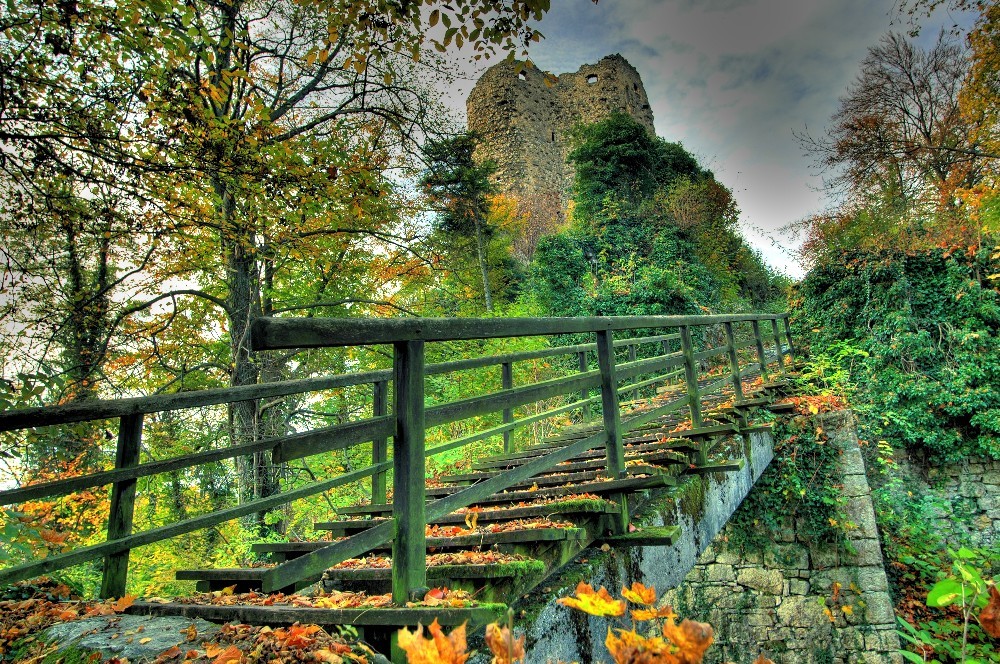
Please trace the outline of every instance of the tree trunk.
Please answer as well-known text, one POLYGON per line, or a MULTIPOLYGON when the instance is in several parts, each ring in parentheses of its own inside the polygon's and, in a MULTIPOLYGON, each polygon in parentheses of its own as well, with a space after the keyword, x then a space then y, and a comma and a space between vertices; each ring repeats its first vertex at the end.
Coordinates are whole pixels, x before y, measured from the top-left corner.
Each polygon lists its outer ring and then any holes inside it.
POLYGON ((477 217, 474 221, 476 236, 476 241, 478 261, 484 288, 484 294, 486 313, 492 313, 493 309, 493 304, 485 253, 485 249, 481 222, 477 217))

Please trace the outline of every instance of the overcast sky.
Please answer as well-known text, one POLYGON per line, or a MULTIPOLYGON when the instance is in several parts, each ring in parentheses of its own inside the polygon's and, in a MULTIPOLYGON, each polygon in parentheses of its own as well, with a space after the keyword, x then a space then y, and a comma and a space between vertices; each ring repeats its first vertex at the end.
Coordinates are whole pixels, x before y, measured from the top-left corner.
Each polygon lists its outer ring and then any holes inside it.
MULTIPOLYGON (((613 53, 621 53, 640 73, 652 106, 658 136, 680 142, 734 192, 742 212, 742 232, 770 264, 793 276, 802 275, 794 255, 795 241, 778 229, 825 208, 820 179, 791 132, 821 133, 869 47, 888 31, 909 29, 893 11, 893 0, 626 0, 553 0, 552 9, 539 26, 546 39, 531 48, 529 56, 541 69, 560 75, 613 53)), ((969 18, 941 13, 924 22, 919 42, 932 43, 941 27, 969 23, 969 18)), ((451 104, 464 110, 464 101, 472 82, 455 88, 451 104)))

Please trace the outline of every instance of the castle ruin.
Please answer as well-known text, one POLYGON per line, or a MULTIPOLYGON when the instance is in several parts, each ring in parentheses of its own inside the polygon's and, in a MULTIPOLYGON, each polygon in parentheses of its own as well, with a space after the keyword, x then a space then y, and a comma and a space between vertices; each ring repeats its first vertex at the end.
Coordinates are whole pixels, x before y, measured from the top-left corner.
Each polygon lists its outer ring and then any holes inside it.
POLYGON ((585 64, 575 72, 554 76, 538 69, 529 63, 503 61, 489 68, 478 81, 467 100, 468 129, 482 137, 476 158, 495 162, 498 168, 495 178, 499 191, 517 199, 525 210, 531 213, 534 225, 550 230, 558 226, 566 209, 567 193, 573 179, 573 167, 565 162, 569 151, 569 132, 576 124, 597 122, 615 111, 625 112, 654 134, 653 117, 647 95, 637 70, 620 54, 605 56, 596 64, 585 64))

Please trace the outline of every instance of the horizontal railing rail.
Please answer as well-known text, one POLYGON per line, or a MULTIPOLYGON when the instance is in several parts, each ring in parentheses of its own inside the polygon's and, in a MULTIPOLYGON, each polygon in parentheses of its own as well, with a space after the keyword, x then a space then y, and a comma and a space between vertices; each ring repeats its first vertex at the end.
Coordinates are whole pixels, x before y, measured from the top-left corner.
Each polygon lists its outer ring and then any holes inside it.
MULTIPOLYGON (((793 351, 787 314, 726 316, 656 316, 562 319, 260 319, 255 321, 252 341, 255 349, 393 344, 393 368, 257 385, 0 412, 0 432, 119 418, 119 432, 114 469, 1 491, 0 505, 10 505, 112 485, 107 541, 0 570, 0 585, 101 558, 105 560, 101 595, 124 595, 130 550, 273 508, 371 477, 371 502, 386 503, 388 471, 393 470, 392 521, 266 571, 264 590, 282 589, 315 577, 325 568, 393 540, 393 597, 400 602, 424 582, 424 522, 505 489, 582 451, 604 444, 607 452, 607 477, 620 479, 625 473, 621 434, 673 411, 688 407, 693 428, 701 428, 702 398, 731 386, 740 400, 742 376, 760 374, 766 381, 771 364, 781 373, 793 351), (269 496, 137 533, 132 532, 137 479, 271 450, 273 463, 285 463, 372 442, 372 465, 269 496), (139 453, 145 414, 320 392, 369 384, 372 388, 369 418, 141 464, 139 453), (511 432, 576 410, 587 420, 598 402, 604 425, 600 432, 506 473, 428 504, 423 488, 426 459, 483 440, 502 437, 504 453, 511 453, 511 432), (594 342, 425 364, 424 343, 513 337, 594 334, 594 342), (428 404, 424 393, 426 377, 491 367, 501 366, 501 389, 439 404, 428 404), (514 386, 514 363, 558 357, 575 358, 575 366, 559 365, 567 374, 514 386), (677 381, 675 398, 622 422, 619 400, 677 381), (503 421, 427 448, 425 430, 499 413, 503 421), (691 328, 716 328, 714 346, 696 350, 691 328), (747 338, 737 341, 733 326, 748 324, 747 338), (514 414, 528 404, 539 404, 539 412, 514 414), (614 340, 614 332, 640 334, 614 340), (707 370, 728 369, 714 379, 707 370), (619 361, 615 353, 624 349, 626 357, 619 361)), ((628 509, 623 496, 619 496, 619 526, 624 527, 628 509)))

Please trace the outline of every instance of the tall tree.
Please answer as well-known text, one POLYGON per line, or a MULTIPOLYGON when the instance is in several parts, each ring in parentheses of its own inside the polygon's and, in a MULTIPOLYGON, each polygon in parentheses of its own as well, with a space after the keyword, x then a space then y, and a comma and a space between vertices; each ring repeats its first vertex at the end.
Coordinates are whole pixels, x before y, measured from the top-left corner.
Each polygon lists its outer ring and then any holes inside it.
POLYGON ((485 311, 493 312, 493 299, 488 262, 488 244, 496 230, 487 224, 489 209, 488 196, 493 190, 488 177, 495 171, 495 164, 489 163, 477 164, 473 158, 477 140, 475 135, 467 133, 428 142, 424 148, 424 152, 427 168, 420 180, 432 209, 438 214, 437 229, 460 244, 464 238, 472 238, 475 249, 483 292, 485 311))
MULTIPOLYGON (((396 2, 380 0, 179 1, 97 2, 82 0, 76 3, 8 3, 0 59, 0 167, 29 194, 37 164, 49 164, 62 177, 94 175, 129 201, 151 204, 171 218, 169 234, 161 243, 170 254, 154 266, 162 288, 130 302, 111 322, 120 324, 138 316, 160 317, 159 307, 183 306, 183 298, 197 298, 222 311, 229 344, 229 384, 257 383, 262 369, 249 351, 250 322, 258 315, 323 306, 332 309, 387 300, 364 293, 323 293, 282 302, 264 286, 283 283, 279 268, 306 265, 331 244, 367 241, 374 252, 408 245, 411 237, 399 225, 387 169, 428 130, 430 104, 407 73, 428 46, 440 51, 470 43, 477 56, 540 38, 531 25, 548 10, 548 0, 518 0, 500 5, 479 0, 396 2), (99 161, 105 167, 82 174, 81 158, 99 161), (428 37, 427 26, 444 25, 439 37, 428 37)), ((249 401, 232 407, 232 443, 258 438, 268 411, 249 401)), ((244 498, 273 492, 266 455, 244 470, 244 498)), ((133 213, 135 237, 152 232, 141 215, 133 213)))

